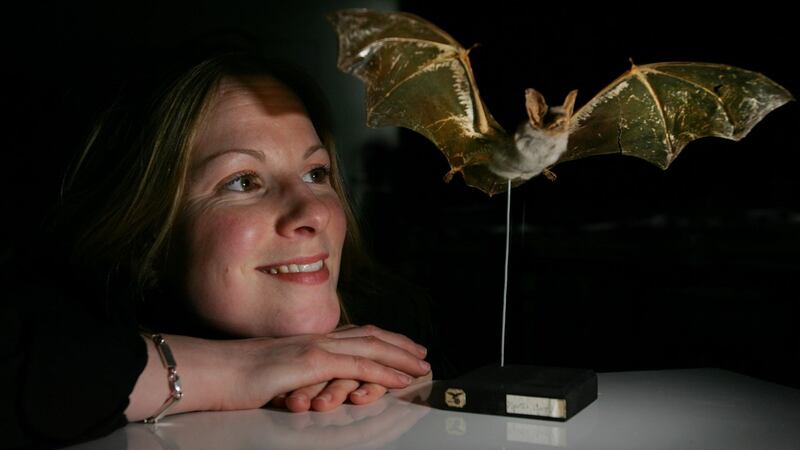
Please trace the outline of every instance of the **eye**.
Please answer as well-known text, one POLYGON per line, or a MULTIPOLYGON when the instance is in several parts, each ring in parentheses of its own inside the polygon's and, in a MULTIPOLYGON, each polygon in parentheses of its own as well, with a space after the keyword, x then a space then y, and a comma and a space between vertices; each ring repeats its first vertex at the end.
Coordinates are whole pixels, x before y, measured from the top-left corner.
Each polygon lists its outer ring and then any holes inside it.
POLYGON ((223 185, 223 189, 236 192, 247 192, 261 187, 257 176, 253 173, 243 173, 237 175, 229 181, 225 182, 223 185))
POLYGON ((319 166, 306 173, 303 177, 303 181, 308 182, 306 183, 324 184, 329 181, 330 173, 330 167, 326 165, 322 166, 319 166))

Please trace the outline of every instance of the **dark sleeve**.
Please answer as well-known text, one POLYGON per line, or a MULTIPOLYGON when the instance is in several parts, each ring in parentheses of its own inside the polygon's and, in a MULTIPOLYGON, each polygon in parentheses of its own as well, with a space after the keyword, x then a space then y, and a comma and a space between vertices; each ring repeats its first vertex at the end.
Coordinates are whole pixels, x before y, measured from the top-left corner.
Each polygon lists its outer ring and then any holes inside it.
POLYGON ((0 432, 4 447, 47 447, 88 440, 105 435, 127 423, 124 412, 128 404, 128 397, 145 366, 147 358, 146 344, 139 334, 135 321, 93 310, 88 303, 76 298, 74 291, 56 289, 47 286, 47 279, 29 282, 15 282, 0 305, 0 328, 4 332, 0 344, 0 432))

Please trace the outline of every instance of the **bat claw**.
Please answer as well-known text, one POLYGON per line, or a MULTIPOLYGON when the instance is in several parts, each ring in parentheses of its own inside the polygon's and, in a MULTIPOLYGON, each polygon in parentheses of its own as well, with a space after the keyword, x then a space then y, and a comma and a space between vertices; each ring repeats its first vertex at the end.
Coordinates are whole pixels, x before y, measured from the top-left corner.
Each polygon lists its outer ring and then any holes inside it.
POLYGON ((547 168, 544 168, 542 172, 542 173, 548 180, 552 182, 556 181, 557 177, 555 173, 547 168))
POLYGON ((444 181, 445 183, 449 183, 452 179, 455 174, 456 173, 461 171, 461 167, 453 167, 444 177, 444 181))

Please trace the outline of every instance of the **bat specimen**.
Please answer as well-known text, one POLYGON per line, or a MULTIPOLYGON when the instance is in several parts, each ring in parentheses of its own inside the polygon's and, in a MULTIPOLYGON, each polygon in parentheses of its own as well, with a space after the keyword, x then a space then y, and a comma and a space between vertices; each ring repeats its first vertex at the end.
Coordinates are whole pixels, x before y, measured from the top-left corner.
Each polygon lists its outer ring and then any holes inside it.
POLYGON ((695 62, 665 62, 631 67, 578 110, 574 110, 577 91, 570 92, 561 106, 548 107, 542 94, 528 88, 525 98, 528 120, 511 135, 495 121, 481 99, 473 76, 467 51, 452 37, 428 21, 409 13, 388 13, 357 9, 339 11, 329 16, 339 36, 338 68, 365 81, 367 94, 367 122, 370 127, 399 126, 416 131, 431 140, 445 155, 452 169, 445 178, 448 182, 456 172, 461 172, 467 184, 492 195, 505 190, 509 180, 516 186, 541 173, 552 178, 551 167, 561 162, 597 155, 617 153, 638 157, 666 169, 688 142, 709 135, 740 141, 767 113, 794 99, 788 91, 761 74, 726 65, 695 62))
MULTIPOLYGON (((384 13, 360 9, 339 11, 329 16, 339 36, 338 68, 358 77, 366 83, 367 123, 371 127, 398 126, 414 130, 431 140, 444 154, 452 168, 445 178, 448 182, 455 173, 461 172, 467 184, 492 195, 540 174, 553 178, 550 168, 558 163, 596 155, 618 153, 638 157, 666 169, 688 143, 703 136, 715 136, 740 141, 766 114, 793 99, 789 92, 761 74, 725 65, 693 62, 670 62, 633 66, 575 112, 576 90, 569 93, 561 106, 549 107, 540 93, 529 88, 524 95, 528 118, 512 135, 505 131, 490 114, 479 94, 466 50, 448 34, 426 20, 407 13, 384 13)), ((504 366, 502 349, 500 366, 486 366, 455 379, 436 381, 430 399, 431 405, 446 409, 566 421, 597 398, 597 376, 592 370, 530 366, 504 366)), ((508 259, 508 233, 505 252, 508 259)))

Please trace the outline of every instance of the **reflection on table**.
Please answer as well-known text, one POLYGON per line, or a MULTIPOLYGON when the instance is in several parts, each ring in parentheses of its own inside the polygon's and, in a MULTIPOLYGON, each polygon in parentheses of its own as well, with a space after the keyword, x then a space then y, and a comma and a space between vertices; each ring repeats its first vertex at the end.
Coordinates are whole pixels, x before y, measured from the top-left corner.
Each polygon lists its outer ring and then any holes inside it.
POLYGON ((171 416, 158 426, 131 424, 107 437, 74 447, 82 449, 197 449, 214 448, 237 449, 267 448, 288 449, 390 448, 403 449, 513 449, 517 448, 634 449, 663 448, 698 449, 718 448, 735 449, 800 449, 800 391, 718 369, 677 370, 599 373, 599 399, 565 423, 519 418, 481 415, 431 409, 424 403, 431 388, 429 383, 389 394, 376 403, 365 406, 346 405, 330 412, 293 413, 269 409, 247 411, 194 413, 171 416))

